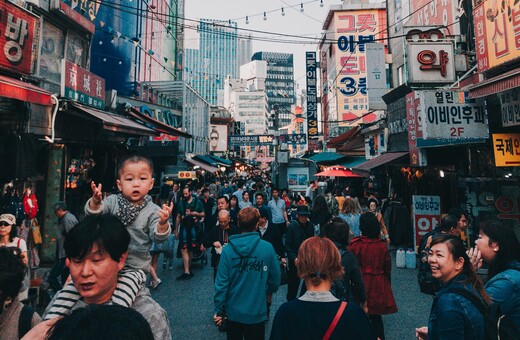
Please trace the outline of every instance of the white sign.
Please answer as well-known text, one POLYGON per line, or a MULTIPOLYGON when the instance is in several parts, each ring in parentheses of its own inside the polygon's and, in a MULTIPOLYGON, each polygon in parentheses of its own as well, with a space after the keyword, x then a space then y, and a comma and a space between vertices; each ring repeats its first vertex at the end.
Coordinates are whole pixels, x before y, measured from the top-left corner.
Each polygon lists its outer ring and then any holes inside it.
POLYGON ((426 196, 412 195, 412 211, 414 227, 414 243, 417 249, 420 244, 422 237, 440 224, 441 211, 440 210, 440 196, 426 196))
POLYGON ((293 168, 289 167, 287 170, 288 182, 288 189, 292 191, 303 191, 307 189, 309 178, 309 169, 303 167, 293 168))
POLYGON ((502 126, 505 127, 516 126, 520 125, 520 91, 516 88, 509 91, 501 92, 499 96, 500 97, 502 116, 502 126))
POLYGON ((421 115, 423 139, 433 139, 437 138, 448 139, 477 138, 487 138, 489 134, 485 106, 483 100, 479 99, 467 99, 467 93, 462 92, 442 91, 420 91, 421 105, 421 115))
POLYGON ((386 75, 385 52, 384 43, 368 43, 366 46, 366 52, 367 84, 368 106, 368 110, 386 110, 387 106, 382 98, 387 92, 386 81, 387 83, 386 75))
POLYGON ((455 58, 452 44, 448 42, 436 43, 438 42, 410 42, 408 45, 408 65, 409 83, 450 83, 455 81, 455 58))

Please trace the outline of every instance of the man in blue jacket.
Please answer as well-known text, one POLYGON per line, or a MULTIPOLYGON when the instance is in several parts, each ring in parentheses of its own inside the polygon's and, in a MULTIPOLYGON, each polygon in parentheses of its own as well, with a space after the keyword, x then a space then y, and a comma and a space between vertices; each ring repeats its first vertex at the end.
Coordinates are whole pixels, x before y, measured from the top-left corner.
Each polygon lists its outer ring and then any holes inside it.
POLYGON ((260 215, 258 210, 252 207, 248 207, 241 210, 238 214, 238 226, 241 234, 230 236, 228 245, 223 248, 217 273, 214 299, 215 309, 214 322, 218 327, 222 322, 222 314, 225 309, 227 316, 227 339, 265 339, 265 321, 267 320, 266 293, 273 293, 278 290, 280 281, 280 270, 278 258, 271 244, 261 239, 257 231, 260 215))

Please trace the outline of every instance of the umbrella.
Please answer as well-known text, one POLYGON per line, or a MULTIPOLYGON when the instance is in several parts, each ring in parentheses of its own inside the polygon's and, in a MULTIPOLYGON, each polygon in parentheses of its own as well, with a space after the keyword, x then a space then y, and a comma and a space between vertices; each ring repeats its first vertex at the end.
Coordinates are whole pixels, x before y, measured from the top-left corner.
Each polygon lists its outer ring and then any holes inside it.
POLYGON ((331 166, 333 167, 328 167, 326 170, 315 174, 316 177, 322 176, 323 177, 347 177, 356 178, 363 177, 363 176, 356 174, 355 174, 350 170, 344 167, 340 166, 331 166))

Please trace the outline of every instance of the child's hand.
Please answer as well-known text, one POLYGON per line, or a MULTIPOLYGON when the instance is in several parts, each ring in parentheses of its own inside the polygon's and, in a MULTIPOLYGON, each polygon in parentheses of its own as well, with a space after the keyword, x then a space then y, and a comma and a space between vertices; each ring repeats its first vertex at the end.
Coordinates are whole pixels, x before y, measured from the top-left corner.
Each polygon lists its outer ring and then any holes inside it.
POLYGON ((165 204, 162 205, 162 209, 159 210, 159 224, 162 225, 166 225, 168 222, 172 212, 173 208, 173 201, 169 206, 165 204))
POLYGON ((102 185, 101 183, 96 186, 95 182, 93 181, 91 181, 91 188, 93 193, 92 198, 93 203, 97 204, 95 205, 100 205, 102 201, 102 185))

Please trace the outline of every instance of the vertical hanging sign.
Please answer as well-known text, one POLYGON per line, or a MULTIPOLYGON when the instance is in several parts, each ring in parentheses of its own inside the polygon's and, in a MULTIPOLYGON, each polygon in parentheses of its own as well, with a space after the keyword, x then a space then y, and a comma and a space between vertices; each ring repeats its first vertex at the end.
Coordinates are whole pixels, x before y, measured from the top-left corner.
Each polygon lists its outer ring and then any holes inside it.
POLYGON ((317 105, 317 88, 316 83, 317 79, 316 74, 317 70, 316 63, 316 52, 306 52, 306 82, 307 104, 307 120, 308 150, 316 150, 317 146, 318 128, 317 105))

